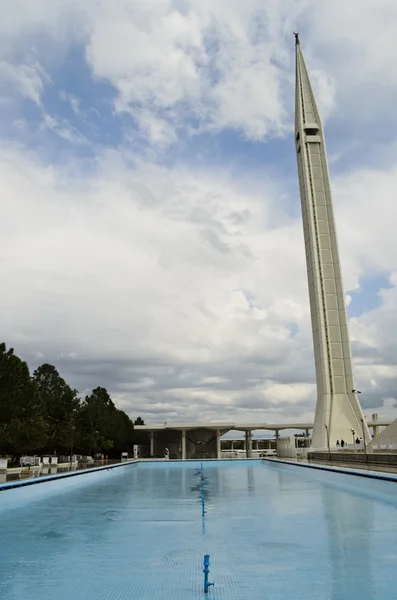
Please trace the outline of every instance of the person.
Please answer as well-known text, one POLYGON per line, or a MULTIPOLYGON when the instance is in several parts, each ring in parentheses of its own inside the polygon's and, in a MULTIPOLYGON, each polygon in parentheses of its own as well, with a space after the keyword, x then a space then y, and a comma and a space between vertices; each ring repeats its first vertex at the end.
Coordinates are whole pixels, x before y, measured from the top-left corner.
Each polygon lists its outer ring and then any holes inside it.
POLYGON ((345 444, 344 440, 342 438, 341 443, 341 447, 343 448, 345 444))
POLYGON ((169 458, 169 449, 167 448, 165 448, 165 452, 164 457, 167 461, 169 458))
POLYGON ((340 443, 338 439, 336 442, 336 446, 339 447, 340 445, 340 443))
POLYGON ((356 444, 360 444, 360 440, 357 436, 356 440, 356 444))

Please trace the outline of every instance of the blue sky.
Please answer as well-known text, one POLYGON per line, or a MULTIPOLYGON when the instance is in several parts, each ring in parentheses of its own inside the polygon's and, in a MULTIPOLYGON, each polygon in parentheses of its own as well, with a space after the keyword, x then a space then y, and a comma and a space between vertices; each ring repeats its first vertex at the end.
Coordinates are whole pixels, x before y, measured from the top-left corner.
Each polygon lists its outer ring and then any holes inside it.
POLYGON ((394 235, 397 122, 394 115, 397 85, 392 53, 397 12, 392 1, 380 0, 374 13, 372 2, 354 0, 344 9, 327 0, 248 1, 204 0, 198 6, 190 0, 123 0, 117 3, 37 0, 32 7, 21 1, 0 3, 4 17, 0 26, 1 181, 3 213, 2 280, 10 282, 0 315, 4 338, 34 366, 44 360, 56 363, 68 381, 83 393, 96 385, 106 385, 119 406, 148 420, 184 420, 197 417, 272 421, 312 418, 315 400, 314 375, 301 220, 292 132, 294 120, 294 31, 300 29, 302 45, 325 127, 357 378, 365 408, 396 415, 396 365, 397 249, 394 235), (363 16, 360 30, 355 26, 356 10, 363 16))

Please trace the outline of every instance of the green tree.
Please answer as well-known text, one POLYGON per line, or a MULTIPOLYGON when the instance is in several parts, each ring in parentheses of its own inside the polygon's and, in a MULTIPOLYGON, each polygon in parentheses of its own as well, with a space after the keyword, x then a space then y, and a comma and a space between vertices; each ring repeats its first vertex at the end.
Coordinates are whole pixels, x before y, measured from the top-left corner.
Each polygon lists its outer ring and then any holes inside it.
POLYGON ((51 453, 55 451, 59 453, 68 452, 73 444, 76 443, 75 437, 79 414, 80 404, 77 391, 71 388, 61 376, 54 366, 46 363, 40 366, 34 373, 32 378, 42 398, 47 424, 47 436, 48 440, 46 449, 51 453))
POLYGON ((32 453, 46 444, 46 430, 45 411, 40 393, 35 383, 31 379, 27 363, 14 354, 12 347, 7 351, 5 343, 0 343, 0 452, 18 456, 27 452, 32 453))
POLYGON ((116 456, 120 456, 121 452, 126 451, 132 451, 134 440, 134 426, 130 418, 124 411, 120 410, 116 410, 115 419, 115 433, 114 448, 116 456))
MULTIPOLYGON (((134 431, 134 424, 125 412, 116 408, 106 388, 98 387, 81 402, 78 397, 78 392, 69 386, 52 364, 43 364, 30 376, 28 365, 14 354, 13 348, 7 351, 5 343, 0 345, 0 453, 9 453, 16 456, 22 453, 45 451, 50 452, 67 453, 72 449, 88 454, 102 452, 118 458, 122 451, 131 451, 134 443, 141 443, 138 438, 147 438, 146 434, 134 431)), ((134 423, 145 424, 139 416, 134 423)))
POLYGON ((114 441, 116 437, 116 412, 117 410, 106 389, 102 387, 97 387, 90 395, 86 397, 82 405, 80 426, 83 433, 82 445, 88 453, 108 452, 114 448, 114 441))
POLYGON ((145 424, 142 418, 140 416, 136 418, 134 422, 134 425, 145 425, 145 424))

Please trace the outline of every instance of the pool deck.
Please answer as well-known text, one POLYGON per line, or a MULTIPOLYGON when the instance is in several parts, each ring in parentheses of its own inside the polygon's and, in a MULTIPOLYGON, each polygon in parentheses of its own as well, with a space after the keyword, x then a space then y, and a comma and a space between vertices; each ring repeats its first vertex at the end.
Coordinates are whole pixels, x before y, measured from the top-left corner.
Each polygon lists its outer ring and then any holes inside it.
POLYGON ((118 463, 105 465, 96 467, 92 467, 88 469, 83 469, 70 471, 49 475, 41 475, 27 479, 5 482, 0 484, 0 492, 5 490, 34 485, 50 481, 78 476, 116 468, 130 464, 139 462, 139 460, 131 460, 129 461, 125 461, 118 463))

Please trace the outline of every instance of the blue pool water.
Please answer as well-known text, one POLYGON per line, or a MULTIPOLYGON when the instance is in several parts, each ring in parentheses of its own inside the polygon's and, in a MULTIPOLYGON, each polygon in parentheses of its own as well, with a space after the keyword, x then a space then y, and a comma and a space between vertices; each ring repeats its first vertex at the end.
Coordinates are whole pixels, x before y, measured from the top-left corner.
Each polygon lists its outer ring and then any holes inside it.
POLYGON ((257 461, 203 462, 204 484, 207 515, 202 520, 200 463, 139 463, 53 482, 0 492, 0 599, 5 600, 183 600, 203 598, 203 554, 211 554, 210 581, 216 582, 207 597, 222 600, 356 600, 397 600, 397 483, 257 461))

